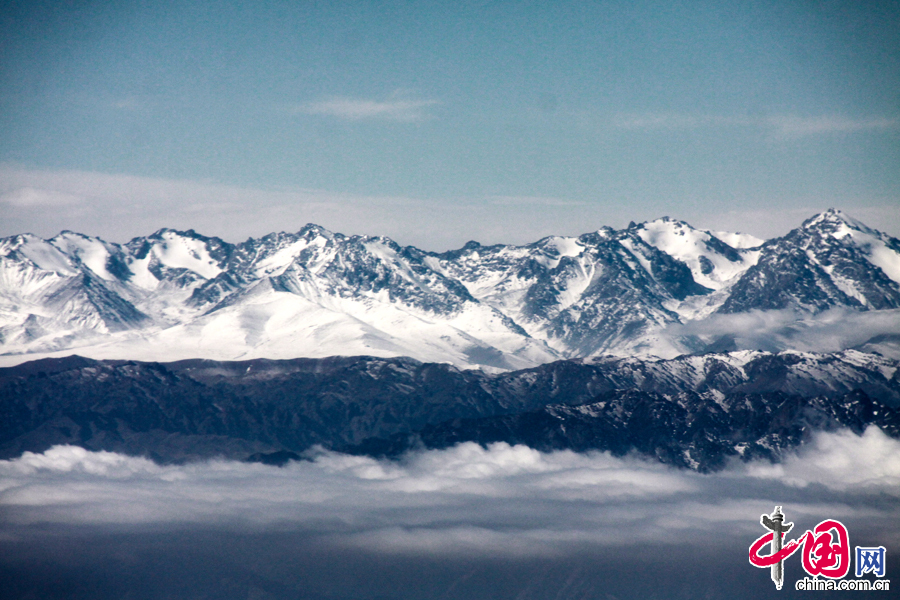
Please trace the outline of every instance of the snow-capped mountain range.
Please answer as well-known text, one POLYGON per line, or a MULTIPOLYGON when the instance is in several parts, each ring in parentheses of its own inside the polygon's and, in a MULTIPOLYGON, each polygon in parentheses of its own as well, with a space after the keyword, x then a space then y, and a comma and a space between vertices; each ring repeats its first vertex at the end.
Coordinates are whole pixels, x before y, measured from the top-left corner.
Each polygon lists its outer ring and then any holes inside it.
POLYGON ((673 356, 702 351, 805 349, 825 322, 831 351, 894 339, 900 318, 900 241, 865 225, 834 209, 812 217, 784 237, 763 241, 750 236, 698 230, 681 221, 664 218, 615 230, 607 227, 576 237, 549 237, 524 246, 467 244, 459 250, 437 253, 399 245, 385 237, 347 236, 310 224, 296 233, 275 233, 235 245, 190 231, 162 230, 121 245, 67 231, 49 240, 26 234, 0 239, 0 365, 11 365, 46 356, 77 354, 94 358, 124 358, 144 360, 286 358, 340 355, 403 356, 461 366, 513 370, 561 359, 606 355, 673 356), (852 344, 834 333, 836 320, 845 323, 861 315, 870 316, 852 344), (751 329, 773 321, 782 329, 766 338, 776 347, 757 348, 751 329))

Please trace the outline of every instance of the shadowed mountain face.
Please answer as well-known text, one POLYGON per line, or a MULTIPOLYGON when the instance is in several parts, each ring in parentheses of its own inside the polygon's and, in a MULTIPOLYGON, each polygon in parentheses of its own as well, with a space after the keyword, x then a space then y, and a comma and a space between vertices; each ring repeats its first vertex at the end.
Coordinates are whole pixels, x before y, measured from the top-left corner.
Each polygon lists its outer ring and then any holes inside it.
POLYGON ((702 470, 719 468, 729 456, 778 458, 783 450, 801 443, 811 431, 848 427, 858 432, 873 423, 890 435, 899 435, 896 408, 900 403, 899 362, 850 350, 837 355, 744 353, 683 357, 669 361, 607 358, 589 361, 561 361, 526 370, 494 375, 412 360, 365 357, 229 362, 194 360, 163 364, 128 361, 97 361, 83 358, 47 359, 0 370, 0 457, 7 458, 65 443, 150 457, 160 462, 177 462, 217 456, 280 463, 318 444, 328 448, 375 454, 397 454, 418 445, 440 448, 461 441, 524 443, 540 449, 609 450, 620 455, 634 450, 672 464, 702 470))
POLYGON ((733 393, 723 396, 685 392, 672 396, 631 390, 605 392, 589 403, 574 406, 554 405, 517 414, 471 419, 458 419, 428 426, 412 435, 396 434, 387 439, 372 439, 352 448, 351 452, 382 456, 397 456, 407 451, 420 448, 441 449, 465 442, 523 444, 542 451, 569 450, 581 452, 593 450, 609 451, 618 457, 633 452, 656 458, 664 463, 706 472, 722 469, 732 457, 747 460, 763 458, 778 461, 785 451, 800 445, 812 432, 848 428, 860 435, 869 424, 874 424, 893 437, 900 437, 900 413, 858 391, 835 398, 811 398, 774 392, 755 394, 733 393))
MULTIPOLYGON (((346 236, 310 224, 297 233, 276 233, 235 245, 190 231, 165 230, 119 245, 69 231, 48 240, 25 234, 0 240, 0 359, 6 365, 68 349, 97 358, 125 358, 145 360, 324 357, 332 355, 408 356, 424 361, 511 371, 559 360, 605 354, 674 357, 683 353, 764 347, 735 335, 691 334, 719 318, 778 311, 809 322, 795 328, 798 333, 830 310, 891 315, 900 308, 900 242, 832 209, 810 219, 784 237, 764 242, 735 234, 713 234, 667 218, 615 230, 606 228, 577 237, 550 237, 522 246, 468 244, 461 249, 438 254, 400 246, 386 237, 346 236)), ((768 350, 815 348, 815 344, 787 337, 768 350)), ((888 326, 873 326, 870 337, 899 333, 888 326)), ((866 342, 868 338, 849 343, 833 342, 839 350, 866 342)))

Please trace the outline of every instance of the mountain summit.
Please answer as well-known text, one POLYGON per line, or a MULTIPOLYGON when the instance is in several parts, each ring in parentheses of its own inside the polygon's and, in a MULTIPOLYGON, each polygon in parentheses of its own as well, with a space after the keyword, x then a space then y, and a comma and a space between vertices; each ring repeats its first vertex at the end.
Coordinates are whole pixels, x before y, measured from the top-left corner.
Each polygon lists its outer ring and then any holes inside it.
MULTIPOLYGON (((506 370, 523 368, 563 358, 578 358, 601 354, 674 356, 739 342, 715 330, 723 323, 734 325, 736 316, 772 314, 813 324, 838 310, 857 315, 900 309, 900 242, 833 209, 810 218, 787 235, 764 242, 745 235, 708 232, 667 217, 617 230, 605 228, 576 237, 551 236, 524 246, 466 244, 462 249, 437 254, 401 245, 386 237, 348 236, 310 224, 295 233, 274 233, 235 245, 193 232, 164 229, 121 245, 67 231, 47 240, 26 233, 0 240, 0 363, 9 365, 44 356, 77 353, 96 358, 126 358, 151 360, 321 357, 335 355, 409 356, 421 360, 506 370)), ((875 328, 871 335, 898 333, 875 328)))
POLYGON ((745 312, 752 309, 763 310, 791 308, 814 312, 836 307, 849 307, 856 310, 900 309, 900 241, 870 228, 832 208, 807 220, 799 227, 783 237, 771 240, 762 245, 759 259, 735 284, 731 295, 721 308, 721 312, 745 312))

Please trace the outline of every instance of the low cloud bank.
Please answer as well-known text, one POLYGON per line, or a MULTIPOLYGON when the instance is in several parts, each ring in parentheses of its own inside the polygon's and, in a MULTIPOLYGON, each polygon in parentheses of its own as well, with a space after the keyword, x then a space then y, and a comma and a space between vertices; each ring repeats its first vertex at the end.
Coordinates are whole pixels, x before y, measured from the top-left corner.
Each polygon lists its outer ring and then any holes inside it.
POLYGON ((805 488, 819 485, 838 492, 853 491, 857 494, 874 494, 900 499, 900 441, 889 438, 881 430, 870 426, 860 437, 847 430, 818 435, 812 443, 802 447, 780 464, 759 462, 749 463, 740 473, 765 480, 775 480, 792 487, 805 488))
POLYGON ((200 525, 238 531, 299 530, 331 545, 385 552, 451 554, 480 552, 512 556, 551 555, 574 548, 684 542, 737 535, 751 539, 760 534, 759 515, 780 503, 800 528, 808 528, 824 518, 837 518, 860 531, 875 533, 884 545, 900 542, 900 444, 873 427, 860 437, 848 432, 822 433, 781 465, 736 463, 716 476, 677 470, 637 457, 616 458, 605 453, 539 452, 523 446, 462 444, 448 450, 416 452, 397 462, 325 452, 281 468, 255 464, 218 461, 163 467, 145 459, 63 446, 0 463, 0 536, 40 524, 162 528, 200 525))
POLYGON ((835 308, 812 316, 791 310, 756 311, 734 314, 716 314, 704 319, 667 328, 667 334, 675 338, 693 338, 705 344, 714 343, 724 337, 733 339, 738 349, 748 349, 778 352, 787 349, 815 352, 834 352, 863 345, 877 336, 900 336, 900 310, 887 310, 859 312, 841 308, 835 308))

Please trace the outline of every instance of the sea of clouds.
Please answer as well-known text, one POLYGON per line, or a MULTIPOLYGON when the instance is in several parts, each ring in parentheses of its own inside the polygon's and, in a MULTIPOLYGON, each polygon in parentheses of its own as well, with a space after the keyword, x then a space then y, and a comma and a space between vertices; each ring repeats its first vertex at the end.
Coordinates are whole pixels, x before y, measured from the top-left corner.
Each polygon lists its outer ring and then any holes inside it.
MULTIPOLYGON (((767 569, 755 569, 747 560, 749 544, 765 533, 759 518, 779 504, 795 527, 791 539, 825 519, 840 519, 850 531, 850 543, 888 547, 888 571, 900 566, 900 442, 871 427, 861 436, 846 431, 819 434, 780 464, 736 461, 717 474, 702 474, 673 468, 639 456, 614 457, 607 453, 539 452, 524 446, 462 444, 449 449, 413 452, 394 462, 319 450, 282 468, 224 460, 162 466, 146 459, 64 445, 0 462, 0 587, 9 598, 112 599, 208 598, 262 600, 603 600, 633 598, 759 598, 775 590, 767 569)), ((784 598, 794 597, 793 582, 804 575, 798 557, 787 564, 784 598)))
POLYGON ((553 554, 576 545, 619 545, 678 542, 709 537, 710 530, 751 539, 760 534, 759 516, 779 503, 800 528, 810 528, 825 517, 851 521, 879 534, 884 544, 900 544, 900 443, 872 426, 861 437, 847 431, 820 434, 781 464, 736 462, 723 472, 707 475, 672 468, 641 457, 613 457, 607 453, 539 452, 524 446, 462 444, 449 449, 417 452, 393 461, 321 451, 282 467, 219 460, 163 467, 146 459, 64 445, 0 462, 0 506, 6 535, 32 524, 141 525, 159 527, 202 524, 237 530, 296 529, 336 544, 395 552, 553 554))

